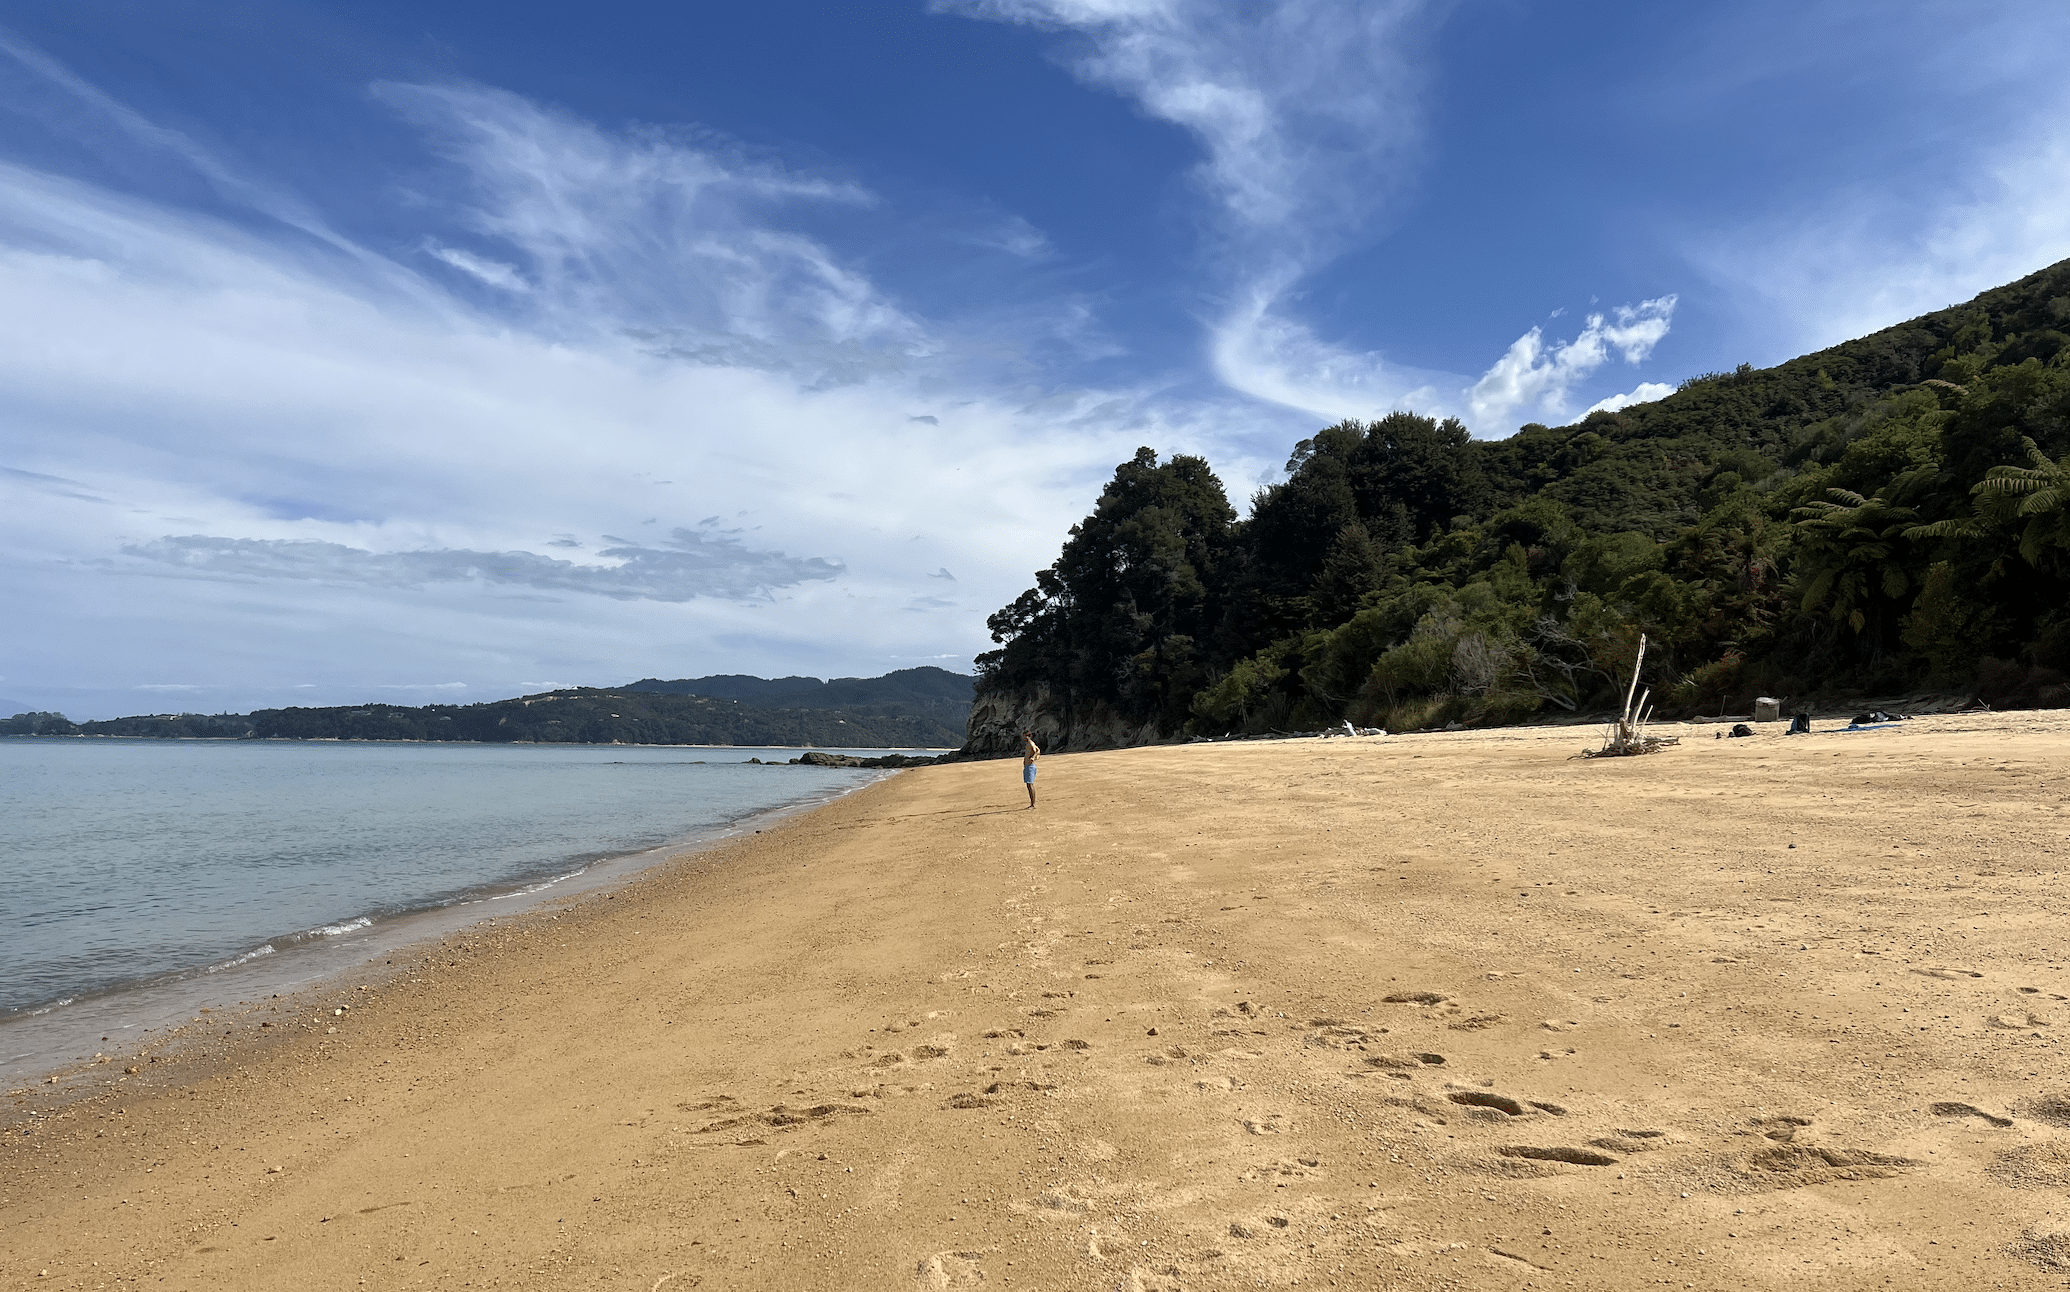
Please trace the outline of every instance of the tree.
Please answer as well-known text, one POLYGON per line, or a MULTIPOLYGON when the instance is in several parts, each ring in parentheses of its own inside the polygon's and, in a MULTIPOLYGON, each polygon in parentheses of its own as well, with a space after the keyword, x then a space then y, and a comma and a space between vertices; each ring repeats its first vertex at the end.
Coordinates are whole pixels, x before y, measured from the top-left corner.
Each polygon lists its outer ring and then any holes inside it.
POLYGON ((1880 651, 1897 602, 1914 586, 1904 536, 1917 518, 1913 509, 1894 506, 1880 496, 1867 498, 1845 489, 1829 489, 1840 502, 1816 501, 1796 510, 1805 539, 1799 548, 1797 574, 1802 582, 1801 609, 1808 614, 1824 609, 1833 620, 1844 622, 1867 642, 1871 653, 1880 651))
POLYGON ((1059 689, 1067 702, 1099 701, 1112 705, 1133 720, 1176 725, 1184 720, 1193 695, 1208 679, 1200 645, 1220 614, 1221 566, 1227 561, 1234 514, 1222 486, 1202 458, 1179 455, 1162 464, 1147 446, 1117 468, 1089 517, 1073 527, 1056 563, 1037 575, 1037 586, 990 619, 991 632, 1004 648, 981 659, 987 689, 1009 689, 1043 681, 1059 689))
POLYGON ((2019 543, 2020 555, 2034 566, 2070 561, 2070 453, 2052 462, 2029 437, 2021 441, 2030 464, 2026 467, 1994 466, 1972 489, 1983 515, 2002 524, 2023 523, 2019 543))

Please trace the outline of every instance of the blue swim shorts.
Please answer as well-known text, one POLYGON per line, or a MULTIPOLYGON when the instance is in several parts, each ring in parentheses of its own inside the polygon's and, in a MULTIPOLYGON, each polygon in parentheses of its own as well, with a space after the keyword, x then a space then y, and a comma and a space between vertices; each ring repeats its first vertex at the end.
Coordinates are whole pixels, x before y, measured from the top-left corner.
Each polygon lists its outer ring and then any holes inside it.
POLYGON ((1024 782, 1032 784, 1036 779, 1038 764, 1031 762, 1024 764, 1024 782))

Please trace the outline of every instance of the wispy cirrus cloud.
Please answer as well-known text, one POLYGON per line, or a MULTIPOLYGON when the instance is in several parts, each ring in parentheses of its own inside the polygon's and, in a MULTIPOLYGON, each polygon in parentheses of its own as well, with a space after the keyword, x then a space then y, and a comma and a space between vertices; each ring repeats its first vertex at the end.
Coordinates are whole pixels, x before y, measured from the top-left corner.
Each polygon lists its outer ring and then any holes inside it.
POLYGON ((2070 256, 2070 95, 2057 92, 2053 111, 2038 114, 2032 128, 1953 158, 1930 200, 1899 199, 1888 191, 1855 190, 1814 210, 1797 207, 1730 231, 1707 227, 1685 232, 1685 253, 1693 264, 1740 301, 1746 312, 1774 322, 1764 363, 1821 348, 1963 300, 2070 256))
MULTIPOLYGON (((234 708, 325 679, 302 703, 443 676, 491 693, 543 676, 602 681, 678 667, 862 673, 880 661, 986 648, 982 613, 1022 589, 1105 474, 1140 442, 1198 446, 1188 409, 1146 407, 1139 392, 996 382, 964 336, 917 317, 825 238, 807 233, 803 210, 863 210, 875 198, 845 180, 795 171, 693 130, 608 129, 514 95, 470 85, 383 86, 379 98, 417 126, 438 160, 413 172, 409 210, 421 223, 392 256, 312 237, 264 196, 204 208, 0 160, 0 398, 23 436, 0 478, 0 599, 53 628, 10 644, 18 694, 79 714, 128 712, 130 685, 179 675, 234 708), (933 596, 953 560, 960 598, 933 596), (699 516, 716 525, 672 530, 666 518, 699 516)), ((1007 224, 1005 250, 1040 256, 1031 227, 1007 224)), ((990 211, 975 234, 1001 232, 990 211)))
MULTIPOLYGON (((1466 374, 1414 367, 1322 337, 1299 315, 1304 285, 1337 256, 1379 235, 1391 205, 1413 186, 1425 157, 1426 44, 1443 6, 1422 0, 1290 0, 1233 6, 1201 0, 937 0, 937 10, 1073 33, 1086 43, 1066 57, 1081 78, 1131 97, 1149 115, 1185 129, 1204 152, 1192 180, 1208 201, 1203 260, 1221 271, 1209 320, 1207 353, 1218 377, 1236 391, 1328 419, 1369 416, 1398 407, 1461 417, 1485 435, 1513 430, 1509 414, 1526 403, 1556 412, 1570 387, 1601 364, 1596 348, 1617 343, 1600 330, 1548 348, 1538 328, 1527 333, 1476 382, 1466 374)), ((1634 305, 1664 335, 1670 311, 1634 305)))
POLYGON ((429 239, 425 246, 426 252, 434 258, 489 286, 512 292, 530 292, 533 285, 519 273, 515 266, 474 254, 463 249, 444 245, 429 239))
POLYGON ((934 348, 924 326, 821 241, 799 232, 787 213, 799 204, 866 206, 876 197, 856 185, 792 171, 703 132, 645 127, 614 133, 508 92, 471 84, 384 84, 374 87, 378 97, 424 131, 432 146, 456 168, 447 213, 494 252, 439 246, 430 254, 473 278, 506 290, 525 283, 532 325, 550 332, 602 323, 643 337, 654 347, 695 361, 792 368, 831 362, 851 375, 871 366, 893 368, 934 348))
POLYGON ((678 527, 657 547, 620 542, 597 552, 605 563, 578 563, 519 550, 493 552, 447 549, 376 552, 328 541, 171 536, 122 548, 124 554, 200 576, 252 580, 288 579, 385 588, 419 588, 432 583, 475 582, 631 600, 682 602, 699 598, 754 599, 808 582, 834 580, 844 572, 838 561, 749 549, 738 541, 678 527))

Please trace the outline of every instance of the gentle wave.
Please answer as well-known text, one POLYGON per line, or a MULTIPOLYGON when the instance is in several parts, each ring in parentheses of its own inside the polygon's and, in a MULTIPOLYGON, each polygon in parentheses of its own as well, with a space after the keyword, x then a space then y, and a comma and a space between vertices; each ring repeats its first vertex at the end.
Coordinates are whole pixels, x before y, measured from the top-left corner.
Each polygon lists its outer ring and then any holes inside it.
POLYGON ((322 926, 308 931, 302 936, 309 937, 332 937, 370 927, 374 921, 365 915, 343 923, 322 926))
POLYGON ((215 973, 241 966, 259 958, 275 954, 277 948, 269 943, 244 953, 230 960, 206 967, 204 972, 215 973))

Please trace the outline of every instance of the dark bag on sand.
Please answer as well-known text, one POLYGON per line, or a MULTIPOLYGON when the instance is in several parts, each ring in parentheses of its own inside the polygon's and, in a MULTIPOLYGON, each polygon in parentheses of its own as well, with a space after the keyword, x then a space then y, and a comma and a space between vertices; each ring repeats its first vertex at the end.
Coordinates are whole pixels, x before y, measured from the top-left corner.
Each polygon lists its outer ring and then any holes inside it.
POLYGON ((1751 727, 1743 723, 1734 725, 1729 734, 1733 737, 1750 737, 1756 734, 1751 727))
POLYGON ((1788 734, 1808 734, 1812 731, 1810 715, 1806 713, 1799 713, 1793 717, 1788 734))

